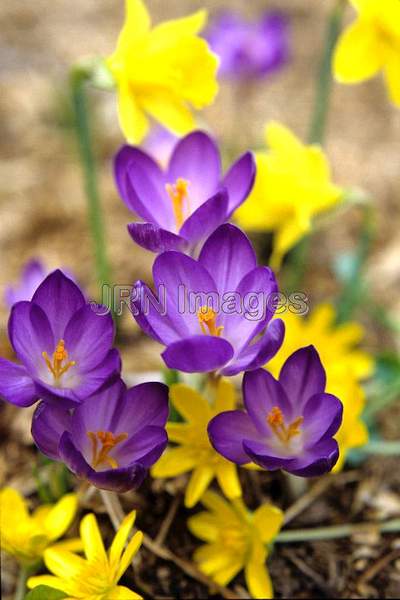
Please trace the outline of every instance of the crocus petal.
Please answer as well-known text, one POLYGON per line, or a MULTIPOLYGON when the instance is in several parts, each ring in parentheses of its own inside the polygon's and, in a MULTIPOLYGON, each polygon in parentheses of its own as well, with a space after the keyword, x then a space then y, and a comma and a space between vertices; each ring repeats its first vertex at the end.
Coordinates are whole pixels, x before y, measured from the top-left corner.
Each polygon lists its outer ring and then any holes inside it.
POLYGON ((305 477, 315 477, 331 471, 338 460, 339 454, 339 448, 335 439, 322 439, 319 443, 308 450, 309 451, 299 458, 291 465, 290 472, 295 475, 305 477))
POLYGON ((162 357, 169 368, 178 370, 189 373, 204 372, 211 372, 220 368, 228 362, 232 358, 234 351, 231 345, 225 340, 218 337, 206 335, 196 335, 170 344, 162 354, 162 357))
POLYGON ((197 466, 193 471, 186 489, 185 496, 185 507, 190 508, 196 505, 213 479, 215 472, 213 466, 209 464, 203 464, 197 466))
POLYGON ((96 365, 91 371, 84 373, 79 383, 75 389, 76 398, 81 401, 94 393, 104 384, 108 381, 113 379, 121 372, 121 360, 120 355, 117 349, 111 349, 100 364, 96 365))
POLYGON ((130 173, 137 166, 146 174, 148 178, 154 181, 161 195, 163 191, 164 176, 160 168, 153 158, 139 148, 127 145, 123 145, 117 153, 114 159, 114 175, 118 190, 121 197, 129 209, 136 212, 135 204, 131 200, 126 180, 130 173))
MULTIPOLYGON (((180 331, 181 321, 175 321, 170 318, 164 302, 163 297, 157 298, 147 285, 141 281, 137 281, 134 286, 132 291, 130 304, 132 313, 135 319, 145 334, 162 344, 167 344, 181 338, 180 331)), ((186 327, 183 331, 186 333, 186 327)))
POLYGON ((192 244, 197 244, 204 240, 222 223, 226 220, 228 201, 228 196, 226 190, 224 189, 215 194, 195 210, 184 223, 180 231, 180 235, 192 244))
POLYGON ((326 374, 316 349, 312 346, 308 346, 300 349, 293 353, 287 360, 283 366, 280 373, 279 380, 292 404, 298 411, 301 414, 307 401, 312 395, 323 393, 325 389, 326 381, 326 374))
POLYGON ((278 351, 283 343, 285 328, 284 322, 280 319, 274 319, 268 326, 266 331, 260 339, 244 348, 235 359, 226 367, 221 372, 223 375, 232 376, 242 371, 250 371, 258 368, 268 362, 278 351))
POLYGON ((248 439, 243 441, 243 448, 249 458, 258 465, 267 470, 273 471, 281 469, 292 472, 292 466, 296 464, 296 459, 290 456, 288 457, 282 455, 278 450, 271 446, 268 446, 266 442, 262 441, 248 439))
POLYGON ((38 400, 38 395, 34 384, 25 367, 16 364, 3 358, 0 358, 0 396, 6 401, 21 407, 26 407, 31 405, 38 400))
POLYGON ((159 458, 166 448, 168 441, 167 433, 163 428, 155 426, 146 426, 115 449, 114 456, 120 466, 125 467, 133 463, 139 463, 147 468, 151 467, 159 458))
POLYGON ((210 198, 218 187, 220 182, 221 174, 221 165, 219 153, 217 146, 212 138, 205 133, 200 131, 195 131, 188 135, 177 143, 175 147, 171 158, 167 177, 172 185, 179 178, 185 179, 190 183, 189 192, 190 203, 192 210, 197 209, 205 199, 210 198))
POLYGON ((227 292, 231 293, 236 291, 240 282, 246 274, 257 266, 257 261, 255 252, 248 238, 240 229, 233 225, 229 224, 223 224, 207 239, 202 249, 199 257, 199 261, 207 270, 212 276, 217 285, 219 294, 222 295, 227 292))
POLYGON ((181 236, 161 228, 151 223, 130 223, 128 226, 128 231, 133 240, 140 246, 152 252, 159 253, 171 250, 185 251, 187 244, 187 240, 181 236))
POLYGON ((308 401, 303 410, 302 416, 304 417, 305 429, 305 447, 309 448, 323 438, 333 437, 338 430, 342 421, 343 413, 343 405, 337 397, 331 394, 323 393, 311 397, 308 401))
POLYGON ((244 404, 249 415, 259 431, 263 434, 269 436, 271 432, 267 422, 267 416, 274 407, 279 407, 282 411, 286 420, 290 421, 292 417, 292 407, 281 384, 273 378, 273 376, 264 369, 261 368, 250 372, 245 372, 243 380, 243 392, 244 404))
POLYGON ((236 209, 241 205, 251 192, 254 184, 256 173, 256 166, 254 157, 252 153, 247 152, 238 159, 231 167, 223 179, 223 185, 227 188, 229 198, 228 219, 236 209))
POLYGON ((71 416, 68 410, 62 407, 41 402, 36 409, 32 419, 32 428, 31 430, 33 438, 40 451, 53 460, 60 460, 58 452, 58 447, 61 436, 64 432, 69 430, 71 423, 71 416))
POLYGON ((36 291, 32 298, 32 302, 40 306, 43 310, 52 326, 54 335, 56 342, 63 337, 64 331, 67 324, 74 313, 85 304, 85 298, 77 285, 60 270, 57 270, 49 274, 36 291))
POLYGON ((260 439, 260 434, 250 418, 245 412, 236 410, 237 411, 229 411, 219 414, 211 420, 208 426, 208 433, 211 443, 217 452, 229 460, 238 464, 244 464, 249 462, 249 458, 243 448, 243 439, 260 439))
POLYGON ((68 351, 71 358, 77 362, 76 366, 80 372, 86 372, 91 370, 98 365, 103 362, 110 349, 113 342, 115 332, 113 320, 111 314, 101 315, 96 314, 90 306, 86 305, 78 310, 68 324, 64 334, 65 346, 68 351))
POLYGON ((94 562, 95 561, 99 561, 105 563, 107 560, 107 556, 101 534, 95 515, 91 513, 86 515, 81 521, 80 526, 80 536, 83 543, 85 555, 88 561, 94 562))
POLYGON ((120 410, 116 410, 112 426, 122 431, 129 431, 132 435, 148 426, 164 427, 168 418, 168 387, 162 383, 154 382, 149 382, 134 386, 125 392, 123 405, 120 404, 120 410))

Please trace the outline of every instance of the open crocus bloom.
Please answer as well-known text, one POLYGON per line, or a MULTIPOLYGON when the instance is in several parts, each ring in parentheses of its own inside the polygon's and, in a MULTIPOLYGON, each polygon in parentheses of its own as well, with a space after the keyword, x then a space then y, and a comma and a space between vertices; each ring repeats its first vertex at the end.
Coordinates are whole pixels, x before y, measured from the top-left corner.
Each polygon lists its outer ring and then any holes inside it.
POLYGON ((120 371, 120 359, 117 350, 112 349, 114 337, 114 325, 110 314, 102 316, 96 313, 86 301, 79 287, 57 269, 49 275, 40 285, 30 301, 19 302, 13 306, 9 321, 9 335, 12 346, 21 364, 16 364, 0 357, 0 395, 6 400, 19 406, 29 406, 39 398, 49 401, 61 400, 70 405, 78 403, 101 387, 103 383, 115 373, 120 371))
POLYGON ((115 176, 120 195, 127 206, 145 222, 129 224, 128 229, 134 241, 148 250, 159 253, 168 250, 179 250, 192 254, 199 246, 218 226, 227 221, 233 212, 246 198, 253 186, 255 175, 255 164, 251 153, 243 154, 223 178, 219 150, 211 137, 199 130, 188 135, 176 144, 166 171, 162 171, 152 157, 136 147, 126 146, 122 147, 115 158, 115 176))
POLYGON ((149 468, 161 455, 167 444, 167 436, 165 426, 168 416, 168 388, 162 383, 145 383, 127 390, 122 381, 118 379, 89 398, 75 409, 73 413, 61 407, 42 403, 37 407, 32 424, 32 435, 39 449, 50 458, 64 462, 77 477, 88 481, 97 487, 121 492, 138 487, 142 482, 149 468))
POLYGON ((226 458, 238 464, 248 463, 249 459, 265 469, 272 470, 283 469, 295 475, 306 477, 318 476, 331 470, 338 459, 339 453, 337 442, 333 438, 341 423, 342 417, 342 404, 335 396, 325 393, 326 375, 314 346, 301 349, 292 354, 283 366, 278 381, 269 373, 262 369, 244 374, 243 394, 246 411, 231 411, 222 413, 211 420, 208 429, 211 442, 216 450, 226 458))
POLYGON ((233 375, 245 370, 256 369, 275 355, 284 339, 284 325, 280 319, 271 320, 274 313, 273 302, 278 290, 276 279, 270 268, 258 266, 253 248, 245 234, 234 225, 226 224, 219 227, 206 242, 197 260, 179 252, 169 251, 158 256, 153 267, 154 284, 164 305, 160 305, 143 282, 136 283, 132 298, 132 311, 143 331, 167 347, 162 355, 167 367, 187 372, 217 372, 223 375, 233 375))
POLYGON ((287 20, 280 12, 268 11, 257 21, 253 23, 242 19, 239 14, 232 12, 225 13, 211 26, 207 37, 212 48, 221 60, 219 71, 219 75, 234 78, 243 78, 262 77, 281 68, 288 61, 288 47, 287 20))

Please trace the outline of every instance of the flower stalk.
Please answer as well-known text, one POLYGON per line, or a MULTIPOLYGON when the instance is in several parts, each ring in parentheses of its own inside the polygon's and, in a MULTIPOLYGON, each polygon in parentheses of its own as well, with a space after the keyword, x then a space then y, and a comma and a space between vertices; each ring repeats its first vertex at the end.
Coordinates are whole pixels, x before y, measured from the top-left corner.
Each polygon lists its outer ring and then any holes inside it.
POLYGON ((275 543, 292 543, 308 541, 337 539, 345 537, 349 537, 359 533, 372 530, 381 533, 391 533, 400 531, 400 519, 394 519, 389 521, 381 523, 368 523, 346 524, 342 525, 308 529, 292 530, 281 532, 275 539, 275 543))

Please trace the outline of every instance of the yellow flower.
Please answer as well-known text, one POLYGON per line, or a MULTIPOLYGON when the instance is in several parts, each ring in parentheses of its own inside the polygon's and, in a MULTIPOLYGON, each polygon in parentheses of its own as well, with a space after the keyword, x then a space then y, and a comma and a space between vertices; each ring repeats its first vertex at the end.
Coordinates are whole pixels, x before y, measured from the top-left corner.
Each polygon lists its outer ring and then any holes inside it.
POLYGON ((182 135, 194 128, 194 120, 189 107, 200 109, 212 103, 218 90, 216 78, 218 59, 210 50, 206 41, 197 35, 206 23, 206 11, 200 11, 190 16, 165 22, 152 29, 148 12, 142 0, 126 0, 126 20, 119 37, 115 52, 106 61, 118 87, 119 103, 118 108, 121 127, 127 139, 133 143, 140 143, 149 130, 148 115, 178 135, 182 135))
POLYGON ((44 575, 32 577, 28 580, 28 587, 33 588, 43 584, 63 591, 68 595, 68 600, 118 600, 141 599, 139 595, 125 587, 116 585, 132 561, 141 544, 143 536, 142 532, 137 532, 130 540, 124 549, 135 520, 136 512, 132 511, 123 520, 107 553, 106 552, 96 518, 94 514, 88 514, 81 520, 80 533, 86 558, 69 551, 52 548, 45 551, 44 558, 46 566, 53 575, 44 575))
MULTIPOLYGON (((25 499, 13 488, 7 487, 0 490, 0 511, 1 515, 0 528, 1 546, 3 550, 12 555, 19 561, 25 565, 29 565, 41 559, 46 548, 63 535, 69 527, 76 513, 77 507, 77 498, 75 494, 67 494, 54 505, 43 505, 38 508, 30 516, 25 499)), ((75 548, 80 546, 79 541, 74 539, 58 543, 57 546, 75 548)))
POLYGON ((167 423, 168 438, 180 446, 168 449, 154 466, 152 470, 153 477, 174 477, 188 471, 192 471, 191 477, 185 493, 185 505, 190 508, 196 504, 210 484, 215 476, 225 495, 229 498, 236 498, 241 496, 241 489, 238 477, 236 465, 225 459, 214 450, 210 443, 207 432, 208 423, 213 417, 223 411, 232 410, 236 407, 234 387, 230 381, 222 379, 217 384, 212 405, 198 392, 183 384, 177 384, 171 387, 170 392, 171 401, 186 422, 182 423, 167 423))
POLYGON ((318 305, 307 319, 303 316, 289 312, 281 315, 286 325, 285 340, 279 352, 268 364, 267 368, 276 378, 284 362, 297 349, 312 344, 316 347, 327 375, 327 392, 334 394, 342 401, 344 407, 343 422, 336 436, 340 449, 340 458, 334 470, 339 470, 343 465, 347 451, 355 447, 364 445, 368 440, 368 433, 366 427, 360 418, 365 405, 365 394, 359 382, 367 378, 373 373, 374 363, 371 356, 357 347, 364 334, 363 328, 357 322, 349 322, 335 327, 335 310, 333 306, 327 303, 318 305))
POLYGON ((394 104, 400 107, 400 0, 350 0, 358 13, 357 19, 346 29, 339 39, 335 52, 333 65, 335 77, 339 82, 347 84, 358 83, 373 77, 382 71, 388 88, 390 98, 394 104))
POLYGON ((268 571, 265 564, 268 554, 267 545, 273 541, 282 526, 283 514, 281 510, 271 505, 262 505, 253 513, 247 510, 240 498, 229 503, 217 494, 211 491, 207 491, 202 498, 202 502, 208 511, 197 514, 188 520, 188 526, 193 535, 207 543, 195 551, 194 558, 201 571, 212 578, 216 583, 225 586, 244 568, 246 583, 252 598, 273 598, 272 586, 268 571))
POLYGON ((257 174, 254 187, 249 197, 236 213, 237 222, 244 228, 250 230, 269 230, 275 233, 274 247, 271 262, 273 268, 279 268, 282 259, 286 252, 311 230, 313 217, 330 208, 340 201, 343 191, 332 183, 329 164, 321 148, 315 145, 306 146, 288 129, 276 122, 271 122, 266 127, 265 133, 268 150, 256 153, 257 174))

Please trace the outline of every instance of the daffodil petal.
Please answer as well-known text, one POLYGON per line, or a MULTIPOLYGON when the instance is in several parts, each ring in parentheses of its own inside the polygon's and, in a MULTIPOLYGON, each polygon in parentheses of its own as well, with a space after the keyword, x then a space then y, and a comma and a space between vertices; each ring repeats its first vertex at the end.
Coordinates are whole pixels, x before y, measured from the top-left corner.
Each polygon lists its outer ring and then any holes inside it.
POLYGON ((107 561, 107 557, 102 538, 96 518, 94 514, 90 513, 83 518, 80 525, 80 533, 84 548, 85 555, 89 561, 99 561, 103 562, 107 561))
POLYGON ((112 543, 109 550, 109 561, 112 566, 116 566, 120 559, 126 543, 135 521, 136 515, 136 511, 133 511, 125 516, 118 529, 115 535, 112 543))
POLYGON ((263 543, 271 543, 282 527, 284 514, 280 509, 274 506, 266 504, 258 508, 254 513, 254 518, 253 523, 259 534, 263 543))
POLYGON ((193 36, 199 33, 205 25, 207 20, 207 11, 203 10, 200 10, 188 16, 177 19, 166 21, 155 27, 153 33, 159 41, 164 38, 169 45, 171 39, 182 37, 193 36))
POLYGON ((140 547, 142 543, 143 537, 143 533, 139 530, 132 538, 129 543, 127 547, 123 553, 119 563, 117 574, 117 581, 121 578, 131 562, 134 556, 140 547))
POLYGON ((374 30, 367 21, 359 19, 346 29, 339 39, 335 52, 333 66, 335 76, 338 81, 344 83, 357 83, 369 79, 377 74, 382 66, 381 52, 379 50, 379 41, 374 30))
POLYGON ((76 494, 67 494, 60 499, 51 509, 45 518, 44 524, 49 536, 52 540, 57 539, 64 534, 71 524, 76 514, 78 504, 78 500, 76 494))
POLYGON ((150 92, 141 94, 139 100, 139 104, 141 108, 158 122, 177 135, 181 136, 186 134, 195 128, 195 121, 191 112, 183 99, 181 99, 178 95, 167 90, 163 90, 155 94, 150 92))
POLYGON ((151 470, 152 477, 161 478, 174 477, 193 469, 197 462, 197 457, 195 452, 193 449, 185 447, 178 448, 172 448, 167 450, 160 458, 151 470))
POLYGON ((213 479, 215 472, 214 468, 211 465, 207 464, 205 465, 200 465, 193 471, 186 490, 185 497, 185 505, 187 508, 191 508, 198 502, 213 479))
POLYGON ((242 492, 240 483, 238 475, 237 467, 235 464, 223 459, 217 464, 216 476, 219 484, 225 496, 230 499, 236 498, 241 496, 242 492))
POLYGON ((127 140, 133 144, 139 144, 147 134, 149 130, 149 122, 143 110, 138 104, 132 91, 129 82, 123 76, 118 83, 118 114, 121 128, 127 140))

